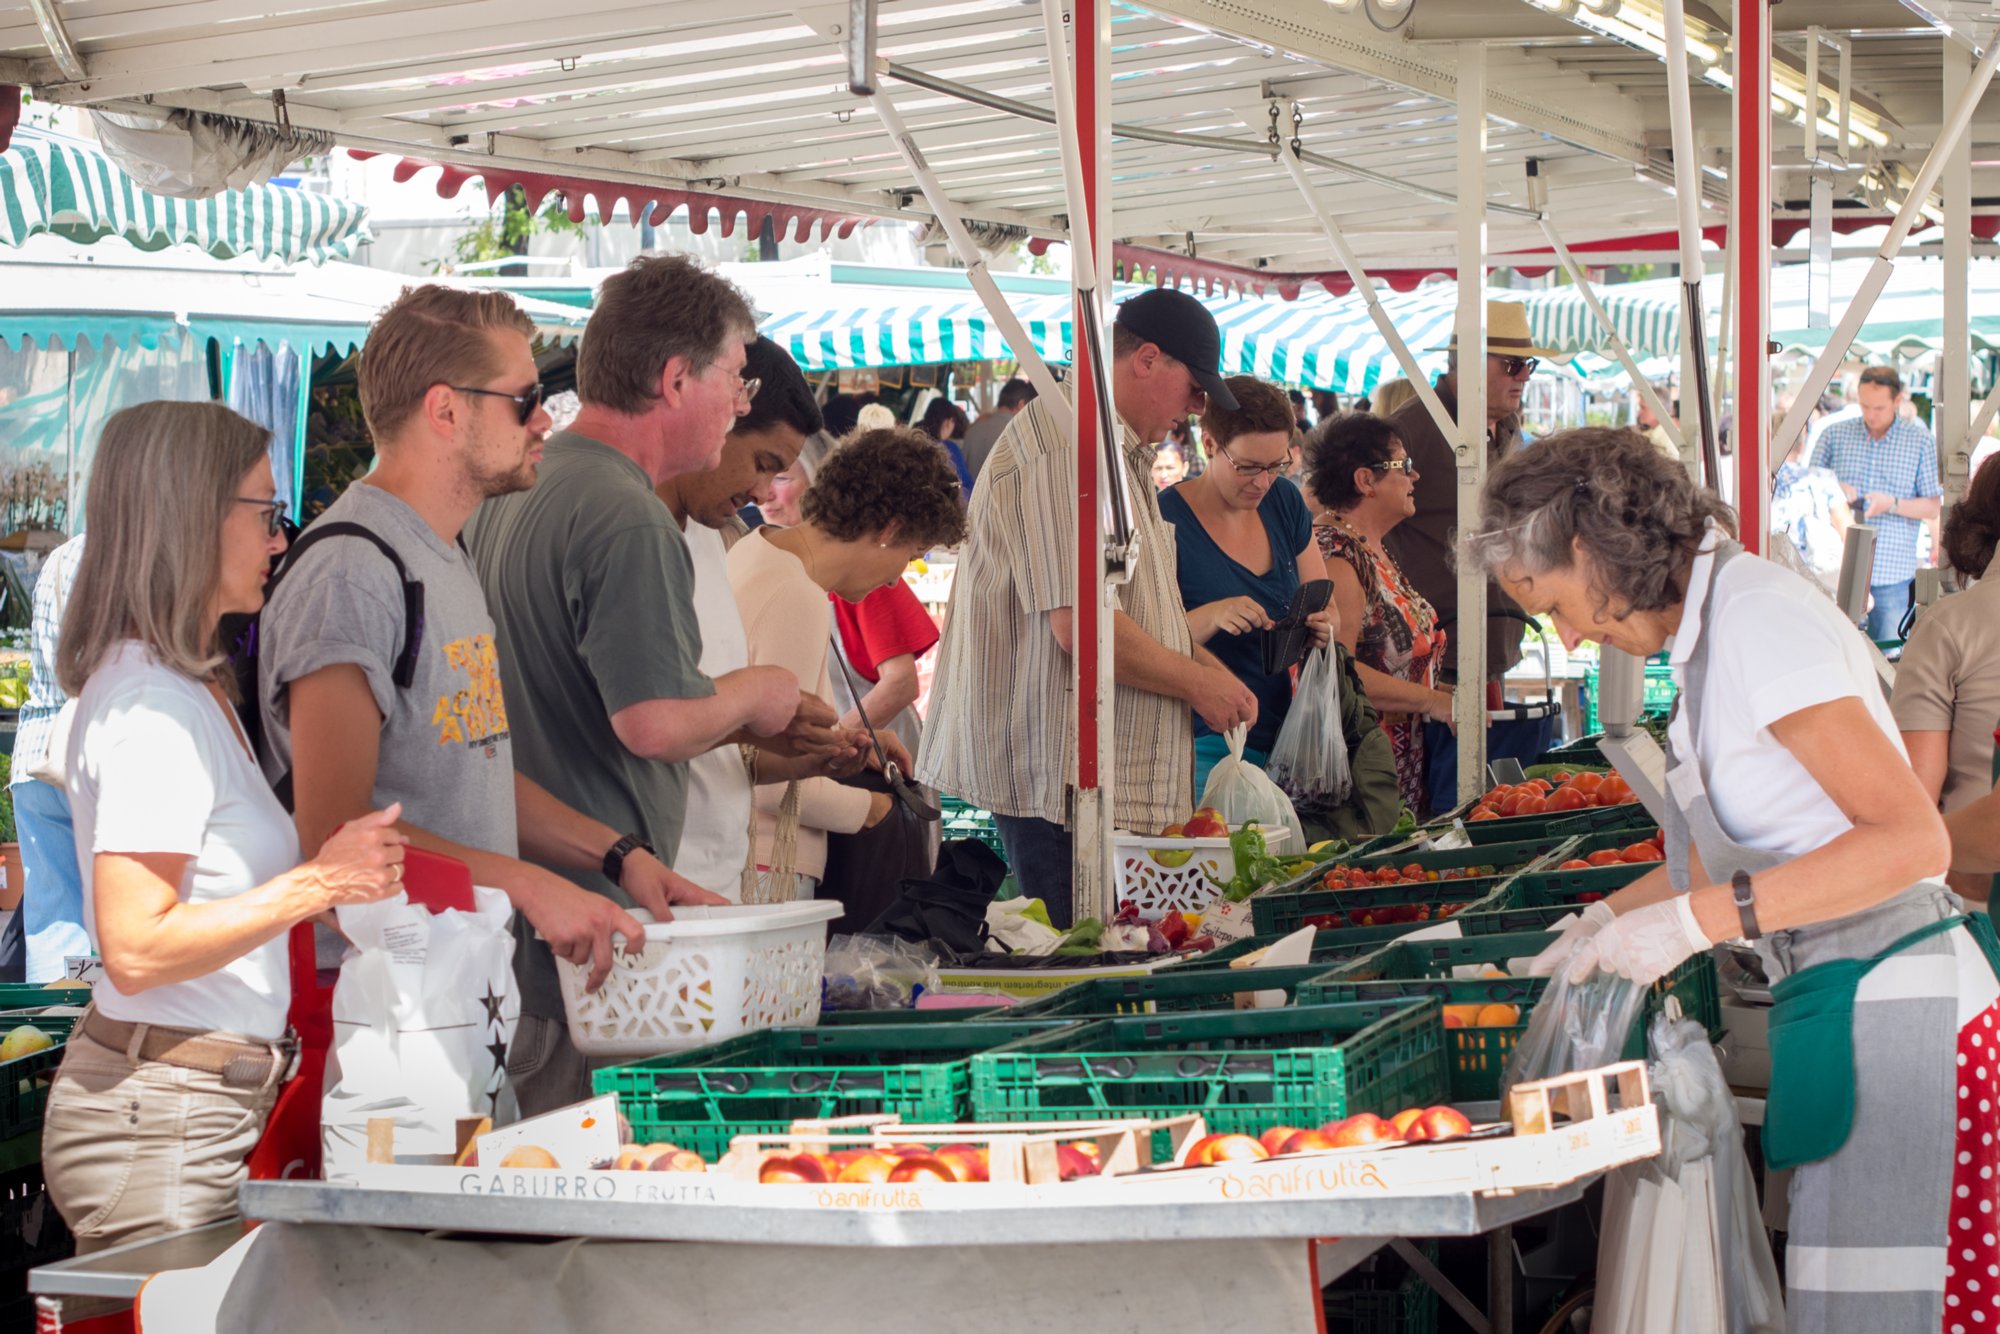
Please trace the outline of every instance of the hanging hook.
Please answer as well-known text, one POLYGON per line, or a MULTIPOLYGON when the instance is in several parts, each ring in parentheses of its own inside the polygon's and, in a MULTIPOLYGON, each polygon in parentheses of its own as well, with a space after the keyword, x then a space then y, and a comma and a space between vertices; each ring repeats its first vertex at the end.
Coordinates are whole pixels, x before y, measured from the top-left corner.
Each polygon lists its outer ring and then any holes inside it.
POLYGON ((1295 101, 1292 105, 1292 117, 1293 131, 1289 146, 1295 157, 1302 157, 1302 142, 1301 133, 1303 121, 1303 114, 1299 103, 1295 101))
POLYGON ((277 124, 288 133, 292 131, 285 91, 281 88, 275 88, 272 92, 272 102, 274 114, 277 124))

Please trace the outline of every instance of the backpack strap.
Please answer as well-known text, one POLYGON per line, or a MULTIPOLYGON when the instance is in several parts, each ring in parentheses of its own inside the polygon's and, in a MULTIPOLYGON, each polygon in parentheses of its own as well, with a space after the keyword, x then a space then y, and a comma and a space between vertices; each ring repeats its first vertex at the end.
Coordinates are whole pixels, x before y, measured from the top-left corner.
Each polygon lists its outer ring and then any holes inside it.
POLYGON ((392 680, 399 689, 408 689, 414 682, 421 647, 424 618, 424 588, 421 582, 412 580, 396 550, 375 532, 359 524, 347 521, 324 521, 308 526, 287 552, 285 558, 266 585, 266 601, 287 572, 291 570, 305 551, 320 541, 331 537, 350 536, 366 539, 393 564, 402 587, 405 619, 402 648, 392 668, 392 680))

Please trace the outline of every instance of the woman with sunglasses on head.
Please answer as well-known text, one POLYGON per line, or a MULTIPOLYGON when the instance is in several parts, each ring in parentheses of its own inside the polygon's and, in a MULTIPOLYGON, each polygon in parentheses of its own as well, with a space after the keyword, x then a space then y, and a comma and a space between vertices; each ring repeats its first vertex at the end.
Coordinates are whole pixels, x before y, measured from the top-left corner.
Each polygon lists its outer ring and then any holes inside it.
MULTIPOLYGON (((1200 422, 1212 456, 1209 469, 1159 492, 1160 513, 1176 528, 1178 582, 1193 636, 1258 697, 1258 718, 1248 735, 1244 756, 1261 766, 1277 736, 1291 704, 1290 668, 1274 673, 1264 671, 1262 631, 1287 615, 1301 584, 1327 578, 1323 560, 1312 541, 1311 519, 1297 487, 1281 476, 1289 464, 1296 417, 1284 391, 1246 375, 1226 380, 1239 406, 1230 412, 1211 401, 1200 422)), ((1195 793, 1200 794, 1213 767, 1228 754, 1227 741, 1195 718, 1195 793)), ((1332 639, 1332 614, 1324 611, 1310 619, 1313 642, 1322 647, 1332 639)))
POLYGON ((399 892, 404 844, 394 807, 355 818, 303 866, 292 821, 273 795, 238 723, 218 627, 225 614, 258 612, 272 561, 286 548, 264 429, 217 403, 154 402, 120 411, 105 426, 90 480, 86 545, 63 623, 56 669, 77 704, 65 755, 88 930, 106 971, 70 1038, 47 1104, 42 1160, 51 1198, 86 1253, 138 1238, 195 1228, 235 1215, 237 1187, 296 1050, 286 1025, 291 989, 286 936, 292 926, 343 904, 374 902, 399 892))
POLYGON ((1404 803, 1419 816, 1426 811, 1422 720, 1452 720, 1452 695, 1434 687, 1436 668, 1443 658, 1446 637, 1429 602, 1415 589, 1384 545, 1384 538, 1415 511, 1415 487, 1420 474, 1386 418, 1350 412, 1317 427, 1305 448, 1309 484, 1324 510, 1314 527, 1332 584, 1341 642, 1354 654, 1359 675, 1392 741, 1404 803))

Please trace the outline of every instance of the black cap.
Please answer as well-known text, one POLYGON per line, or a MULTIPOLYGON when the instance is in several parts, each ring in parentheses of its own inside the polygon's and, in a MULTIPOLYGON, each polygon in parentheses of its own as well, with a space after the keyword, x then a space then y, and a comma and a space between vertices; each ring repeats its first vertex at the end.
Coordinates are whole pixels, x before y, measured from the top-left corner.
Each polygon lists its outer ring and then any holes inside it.
POLYGON ((1157 347, 1188 367, 1194 379, 1212 403, 1230 412, 1239 406, 1220 373, 1221 337, 1214 316, 1194 297, 1176 289, 1162 287, 1149 290, 1122 302, 1116 309, 1115 324, 1157 347))

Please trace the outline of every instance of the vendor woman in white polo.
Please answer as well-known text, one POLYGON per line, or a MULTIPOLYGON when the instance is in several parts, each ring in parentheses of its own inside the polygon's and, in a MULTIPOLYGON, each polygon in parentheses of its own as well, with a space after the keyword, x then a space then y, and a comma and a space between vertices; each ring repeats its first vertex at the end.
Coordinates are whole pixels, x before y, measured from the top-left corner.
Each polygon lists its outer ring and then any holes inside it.
POLYGON ((1951 859, 1944 823, 1910 768, 1861 634, 1810 582, 1739 547, 1730 510, 1634 431, 1594 428, 1561 432, 1503 460, 1490 473, 1468 551, 1530 615, 1550 614, 1568 646, 1586 639, 1642 657, 1668 648, 1681 695, 1669 732, 1666 865, 1591 908, 1536 964, 1580 980, 1601 969, 1648 985, 1719 941, 1747 941, 1775 982, 1771 1032, 1773 1072, 1763 1136, 1768 1163, 1793 1169, 1787 1268, 1789 1328, 1827 1334, 2000 1329, 2000 1111, 2000 998, 1990 921, 1968 918, 1941 881, 1951 859))

